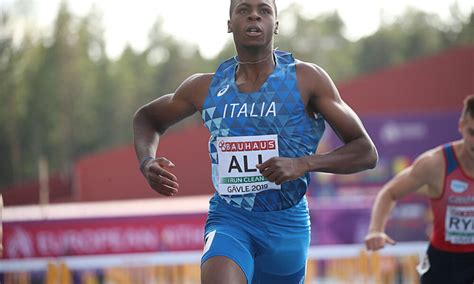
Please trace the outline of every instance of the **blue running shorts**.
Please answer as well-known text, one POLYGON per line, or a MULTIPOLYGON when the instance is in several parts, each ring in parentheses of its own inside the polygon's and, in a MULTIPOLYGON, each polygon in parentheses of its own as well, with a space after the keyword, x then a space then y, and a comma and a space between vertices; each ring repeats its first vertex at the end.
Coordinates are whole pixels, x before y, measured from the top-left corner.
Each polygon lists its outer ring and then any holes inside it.
POLYGON ((297 284, 304 283, 307 253, 310 242, 310 222, 307 201, 305 197, 296 205, 285 210, 265 212, 248 211, 228 204, 216 194, 210 201, 210 207, 205 228, 205 245, 201 261, 201 265, 208 259, 215 256, 224 256, 230 258, 240 266, 247 279, 247 283, 297 284))

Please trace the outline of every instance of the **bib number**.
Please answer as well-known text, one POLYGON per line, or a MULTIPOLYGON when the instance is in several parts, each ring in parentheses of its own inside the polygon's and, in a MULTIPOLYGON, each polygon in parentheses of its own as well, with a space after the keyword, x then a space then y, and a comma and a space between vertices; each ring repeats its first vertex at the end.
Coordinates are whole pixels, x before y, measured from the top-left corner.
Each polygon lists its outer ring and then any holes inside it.
POLYGON ((450 242, 454 244, 474 244, 474 208, 471 206, 448 206, 446 211, 445 228, 445 239, 450 242))
POLYGON ((223 137, 217 138, 218 166, 218 192, 222 195, 238 195, 256 193, 271 189, 279 189, 282 187, 271 182, 261 175, 255 165, 260 164, 273 157, 279 156, 278 145, 278 135, 262 135, 260 136, 249 136, 223 137))

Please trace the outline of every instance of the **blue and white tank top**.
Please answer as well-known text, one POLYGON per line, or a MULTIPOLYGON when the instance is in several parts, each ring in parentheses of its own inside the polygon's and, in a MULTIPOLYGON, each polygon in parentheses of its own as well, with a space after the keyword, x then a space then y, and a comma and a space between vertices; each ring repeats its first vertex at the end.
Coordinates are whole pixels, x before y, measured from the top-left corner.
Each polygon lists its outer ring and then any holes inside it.
POLYGON ((210 132, 209 149, 212 167, 212 178, 216 193, 215 198, 220 198, 231 205, 251 211, 274 211, 289 208, 297 204, 305 195, 310 179, 309 173, 295 180, 278 185, 265 179, 256 168, 256 164, 264 162, 272 157, 300 157, 314 154, 325 128, 324 119, 320 116, 308 117, 297 84, 295 60, 291 54, 283 51, 274 51, 274 58, 276 63, 275 68, 257 92, 241 93, 234 81, 238 64, 235 58, 229 59, 221 64, 214 75, 207 96, 203 105, 202 116, 205 125, 210 132))

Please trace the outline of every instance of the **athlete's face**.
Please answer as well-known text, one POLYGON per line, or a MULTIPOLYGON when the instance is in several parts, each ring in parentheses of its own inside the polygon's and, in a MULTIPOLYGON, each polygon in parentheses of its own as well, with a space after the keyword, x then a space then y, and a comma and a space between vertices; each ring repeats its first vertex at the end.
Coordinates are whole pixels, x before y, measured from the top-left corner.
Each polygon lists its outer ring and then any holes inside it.
POLYGON ((258 47, 265 46, 272 43, 273 35, 277 31, 278 23, 276 20, 276 14, 273 0, 238 0, 231 12, 230 19, 228 22, 228 31, 233 33, 235 44, 247 47, 258 47))
POLYGON ((467 115, 459 121, 459 130, 463 138, 466 152, 471 159, 474 159, 474 118, 471 118, 470 115, 467 115))

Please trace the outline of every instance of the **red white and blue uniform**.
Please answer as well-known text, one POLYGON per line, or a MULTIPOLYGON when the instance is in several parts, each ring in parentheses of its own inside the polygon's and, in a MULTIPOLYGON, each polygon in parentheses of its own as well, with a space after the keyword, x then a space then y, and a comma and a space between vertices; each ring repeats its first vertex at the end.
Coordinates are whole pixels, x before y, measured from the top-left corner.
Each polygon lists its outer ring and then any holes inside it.
POLYGON ((474 283, 474 178, 468 175, 463 169, 455 152, 453 143, 449 143, 441 146, 445 160, 445 170, 442 195, 439 198, 431 199, 431 206, 433 214, 433 230, 427 256, 430 265, 426 264, 429 268, 427 272, 423 274, 421 279, 423 284, 434 283, 451 283, 455 284, 474 283))

